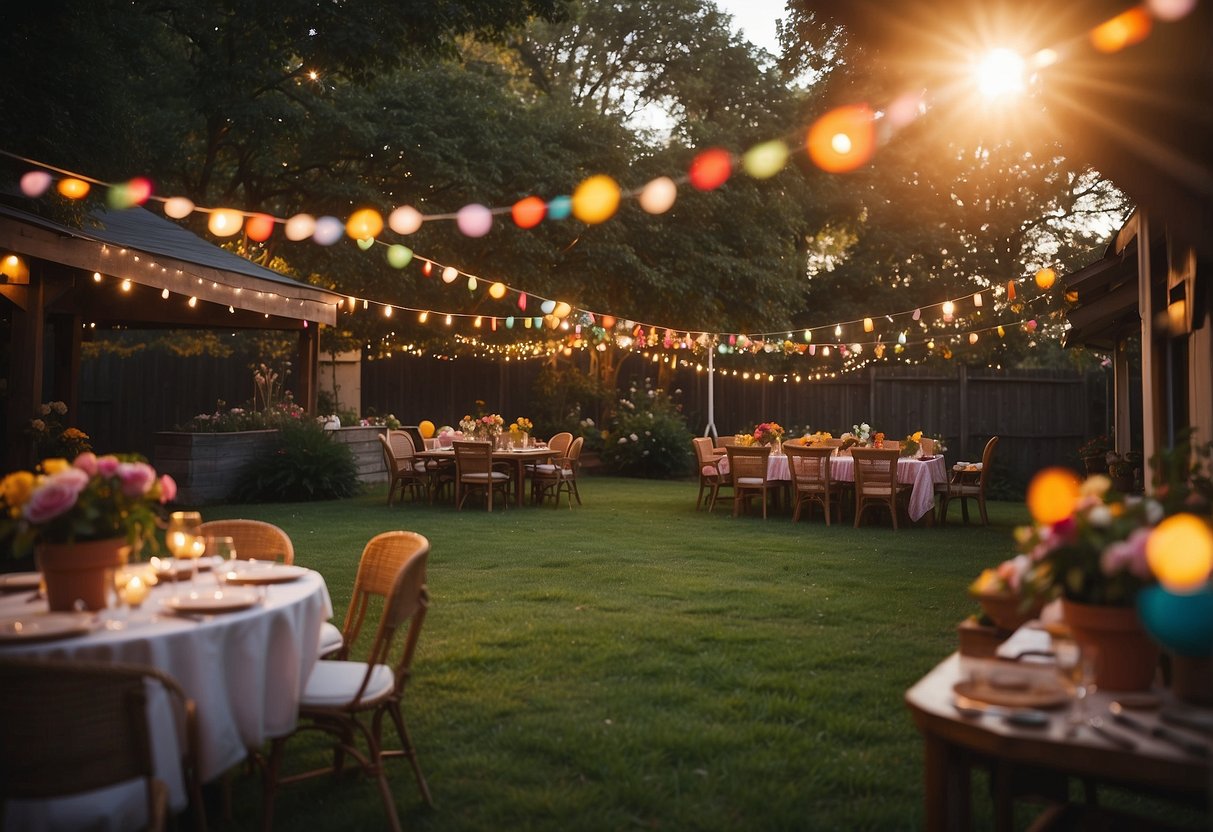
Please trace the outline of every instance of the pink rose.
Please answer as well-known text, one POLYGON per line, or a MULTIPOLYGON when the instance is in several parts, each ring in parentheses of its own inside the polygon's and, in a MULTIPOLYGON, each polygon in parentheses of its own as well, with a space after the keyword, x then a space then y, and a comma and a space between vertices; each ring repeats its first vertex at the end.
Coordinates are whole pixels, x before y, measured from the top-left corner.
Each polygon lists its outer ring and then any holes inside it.
POLYGON ((123 494, 129 497, 136 497, 146 494, 151 488, 156 479, 155 471, 146 463, 138 462, 134 463, 120 463, 117 470, 117 474, 123 494))
MULTIPOLYGON (((23 508, 23 515, 31 524, 38 525, 54 519, 68 512, 75 506, 81 489, 71 478, 61 477, 49 477, 41 486, 34 490, 23 508)), ((80 473, 87 479, 87 475, 80 473)))
POLYGON ((160 501, 162 504, 171 502, 176 499, 177 491, 177 485, 171 476, 165 474, 160 479, 160 501))
POLYGON ((76 468, 83 471, 91 477, 97 475, 98 471, 98 460, 96 456, 92 451, 80 453, 71 464, 76 468))
POLYGON ((103 477, 109 478, 115 475, 121 462, 115 456, 107 455, 97 459, 98 474, 103 477))

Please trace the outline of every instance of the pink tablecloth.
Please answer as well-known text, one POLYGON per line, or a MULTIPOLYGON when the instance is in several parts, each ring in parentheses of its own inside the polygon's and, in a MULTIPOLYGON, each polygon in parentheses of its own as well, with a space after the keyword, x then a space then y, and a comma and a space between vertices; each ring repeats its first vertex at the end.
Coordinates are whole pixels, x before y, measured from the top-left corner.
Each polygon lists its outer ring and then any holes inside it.
MULTIPOLYGON (((913 485, 907 510, 911 519, 917 521, 930 512, 934 504, 934 484, 948 482, 948 472, 942 455, 928 459, 902 458, 898 460, 898 482, 913 485)), ((831 457, 831 476, 834 481, 854 482, 854 459, 848 455, 831 457)), ((768 460, 768 480, 791 480, 787 456, 772 454, 768 460)), ((727 474, 729 470, 728 462, 725 458, 720 465, 722 473, 727 474)))

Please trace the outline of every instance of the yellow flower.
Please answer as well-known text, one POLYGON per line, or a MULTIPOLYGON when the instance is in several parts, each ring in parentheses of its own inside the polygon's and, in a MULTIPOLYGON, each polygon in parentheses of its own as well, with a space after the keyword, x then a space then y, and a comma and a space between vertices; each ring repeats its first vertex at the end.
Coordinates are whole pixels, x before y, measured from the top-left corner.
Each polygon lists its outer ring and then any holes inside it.
POLYGON ((35 475, 28 471, 15 471, 6 476, 0 483, 0 494, 11 509, 18 509, 25 504, 33 490, 36 483, 35 475))
POLYGON ((57 473, 67 469, 70 464, 65 458, 49 458, 42 461, 41 466, 42 470, 48 475, 57 473))
POLYGON ((914 442, 920 442, 922 438, 923 433, 921 430, 913 433, 911 437, 914 442))

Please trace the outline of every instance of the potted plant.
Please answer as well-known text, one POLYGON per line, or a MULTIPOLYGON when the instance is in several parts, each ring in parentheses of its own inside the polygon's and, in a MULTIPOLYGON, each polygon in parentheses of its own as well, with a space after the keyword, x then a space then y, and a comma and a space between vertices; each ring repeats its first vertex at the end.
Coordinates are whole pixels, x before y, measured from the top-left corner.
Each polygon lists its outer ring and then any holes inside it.
POLYGON ((1110 448, 1110 441, 1108 435, 1099 435, 1088 440, 1079 447, 1078 454, 1083 463, 1085 469, 1088 474, 1108 473, 1106 456, 1110 448))
POLYGON ((165 504, 176 498, 176 482, 168 475, 158 476, 151 466, 137 456, 101 456, 85 451, 70 463, 61 458, 46 459, 33 471, 14 471, 0 481, 0 539, 8 544, 13 555, 22 556, 32 550, 46 582, 49 606, 53 610, 71 610, 79 599, 91 610, 105 607, 106 573, 125 561, 133 548, 136 552, 145 544, 156 548, 155 532, 165 504))

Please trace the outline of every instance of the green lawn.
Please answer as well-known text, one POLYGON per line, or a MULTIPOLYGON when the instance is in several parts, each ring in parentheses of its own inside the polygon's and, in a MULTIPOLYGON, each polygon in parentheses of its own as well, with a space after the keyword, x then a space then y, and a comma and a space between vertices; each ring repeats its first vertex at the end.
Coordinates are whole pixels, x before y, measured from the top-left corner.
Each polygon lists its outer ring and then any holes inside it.
MULTIPOLYGON (((379 531, 404 528, 425 534, 433 544, 428 577, 433 600, 405 709, 438 808, 423 807, 406 763, 397 761, 391 774, 405 828, 428 830, 813 829, 915 828, 921 825, 921 743, 902 701, 904 690, 956 647, 955 624, 975 608, 964 591, 977 572, 1012 552, 1011 528, 1027 518, 1019 504, 992 504, 990 527, 951 525, 943 529, 826 528, 820 517, 793 525, 788 515, 732 518, 722 505, 714 515, 694 511, 695 484, 583 477, 584 507, 486 511, 422 505, 385 506, 383 487, 354 500, 331 503, 208 508, 204 518, 247 516, 275 522, 292 534, 299 563, 323 572, 341 621, 363 543, 379 531)), ((383 814, 376 790, 366 781, 321 779, 283 789, 277 808, 278 829, 382 828, 383 814)), ((236 829, 254 828, 260 820, 259 786, 253 777, 236 783, 236 829)), ((295 759, 320 753, 310 739, 287 746, 295 759)))

